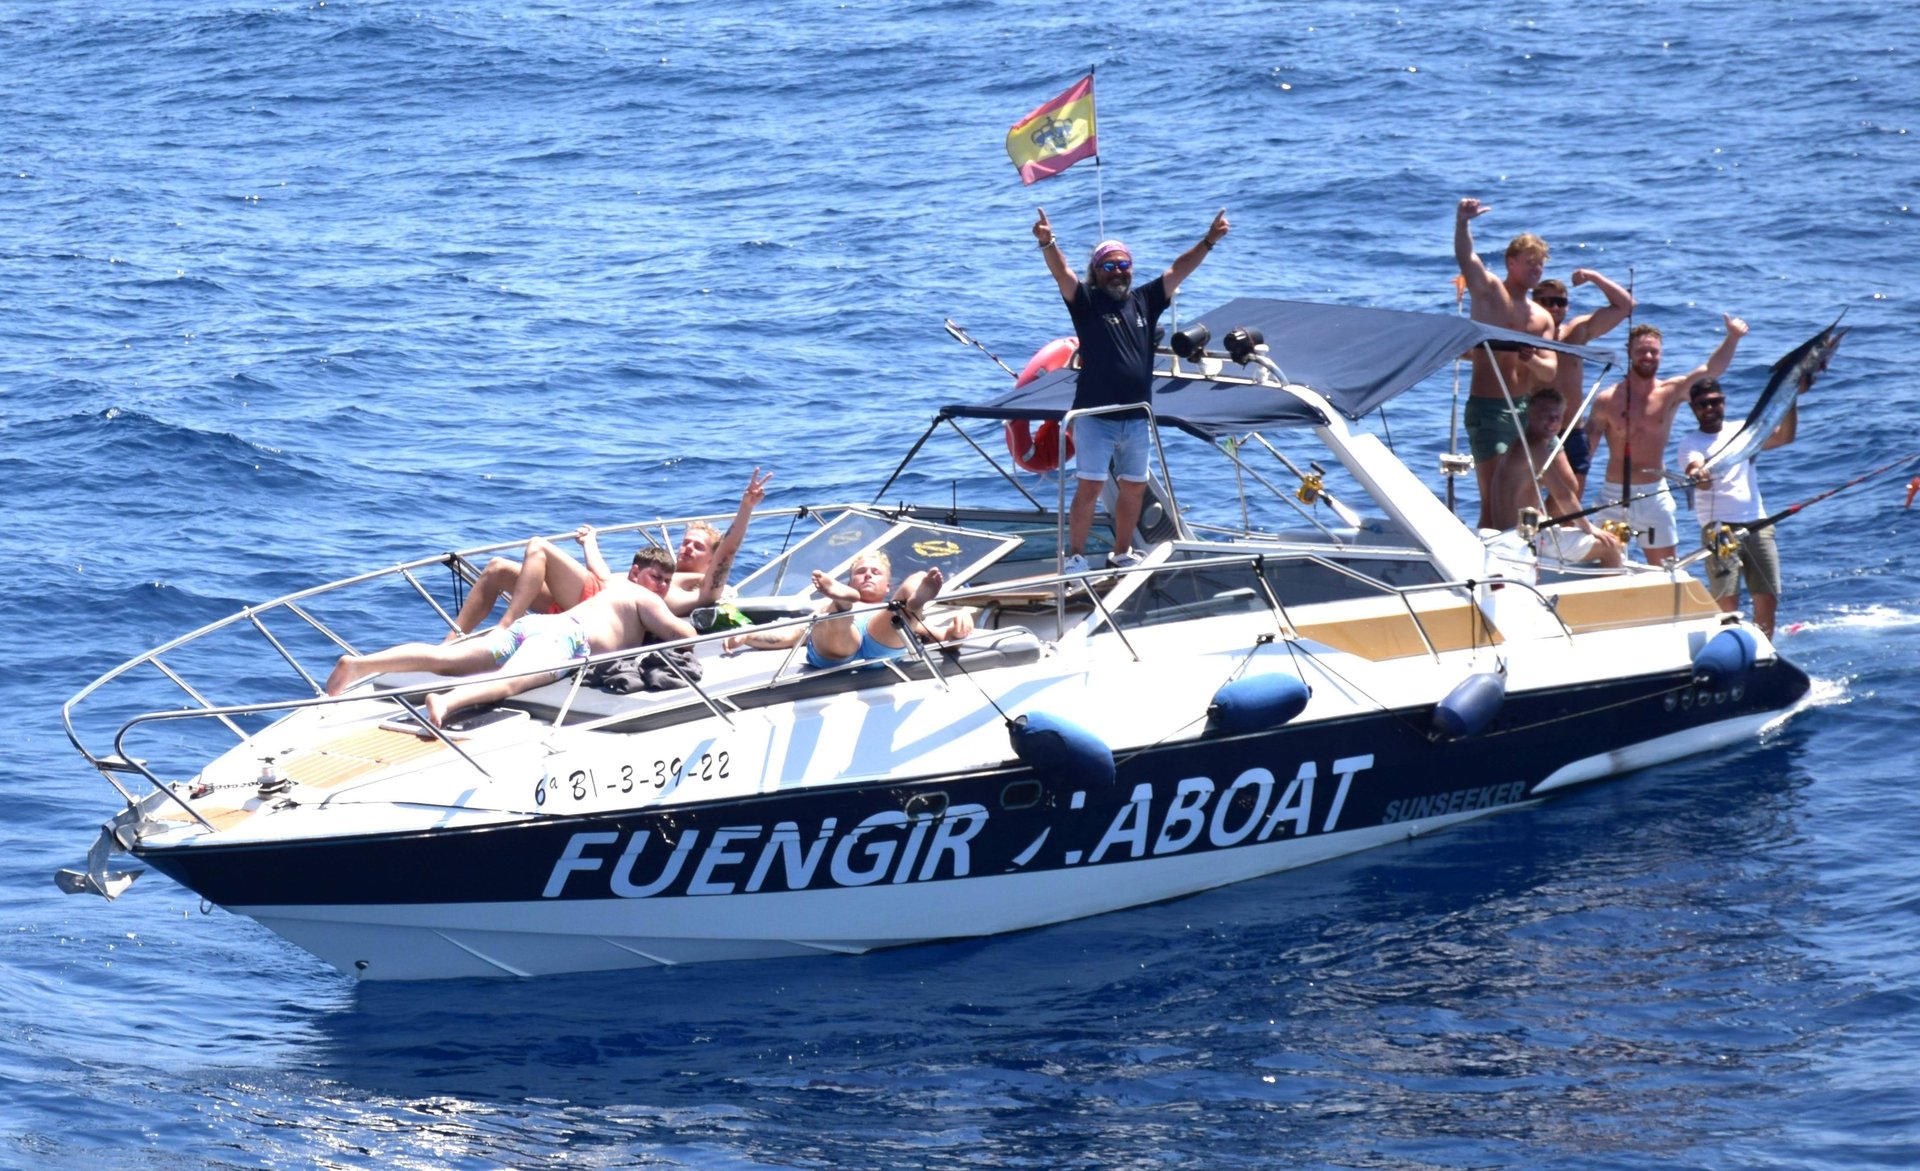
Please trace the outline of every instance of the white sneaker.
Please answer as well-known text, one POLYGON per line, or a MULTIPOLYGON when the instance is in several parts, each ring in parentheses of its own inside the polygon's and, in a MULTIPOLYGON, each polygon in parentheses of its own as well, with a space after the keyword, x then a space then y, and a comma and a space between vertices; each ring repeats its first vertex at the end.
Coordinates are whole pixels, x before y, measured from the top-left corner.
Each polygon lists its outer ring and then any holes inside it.
POLYGON ((1129 568, 1140 564, 1144 558, 1139 552, 1131 549, 1125 551, 1115 552, 1109 552, 1106 559, 1107 565, 1112 568, 1129 568))
POLYGON ((1063 572, 1069 574, 1086 573, 1090 566, 1083 554, 1074 554, 1067 557, 1064 563, 1063 572))

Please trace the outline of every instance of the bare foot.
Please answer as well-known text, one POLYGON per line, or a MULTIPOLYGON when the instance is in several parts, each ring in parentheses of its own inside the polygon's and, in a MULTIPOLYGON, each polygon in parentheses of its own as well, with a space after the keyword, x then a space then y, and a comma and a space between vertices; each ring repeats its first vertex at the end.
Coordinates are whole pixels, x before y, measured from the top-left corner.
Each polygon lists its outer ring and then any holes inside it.
POLYGON ((812 573, 812 582, 815 589, 833 602, 835 610, 844 610, 863 600, 859 592, 849 585, 838 581, 827 575, 824 571, 817 570, 812 573))
POLYGON ((326 683, 325 689, 327 696, 338 696, 349 686, 364 675, 359 655, 343 655, 337 661, 326 683))
POLYGON ((448 713, 448 702, 446 692, 429 693, 424 699, 423 704, 429 722, 437 727, 444 727, 446 717, 448 713))
POLYGON ((923 572, 905 600, 906 608, 917 614, 936 596, 944 583, 944 576, 937 566, 923 572))

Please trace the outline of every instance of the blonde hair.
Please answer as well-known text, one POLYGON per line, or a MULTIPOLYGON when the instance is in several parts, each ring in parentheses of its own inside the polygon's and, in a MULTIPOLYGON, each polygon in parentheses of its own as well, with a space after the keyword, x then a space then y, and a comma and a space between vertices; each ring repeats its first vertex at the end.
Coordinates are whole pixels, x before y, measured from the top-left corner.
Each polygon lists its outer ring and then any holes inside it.
POLYGON ((1506 247, 1505 256, 1508 261, 1522 255, 1536 257, 1544 264, 1549 255, 1549 246, 1540 236, 1529 232, 1514 237, 1506 247))
POLYGON ((721 538, 720 532, 711 524, 702 520, 689 521, 685 528, 686 533, 702 532, 706 534, 710 546, 717 546, 721 538))
POLYGON ((890 559, 884 551, 874 550, 859 554, 849 565, 849 573, 856 567, 862 564, 869 564, 878 566, 891 578, 891 566, 890 559))

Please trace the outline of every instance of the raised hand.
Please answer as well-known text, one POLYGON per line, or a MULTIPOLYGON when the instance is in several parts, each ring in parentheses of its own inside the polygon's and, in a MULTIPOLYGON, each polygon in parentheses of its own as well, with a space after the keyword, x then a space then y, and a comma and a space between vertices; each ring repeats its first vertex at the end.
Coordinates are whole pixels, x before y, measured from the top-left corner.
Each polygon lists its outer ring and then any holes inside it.
POLYGON ((742 506, 749 509, 756 508, 764 501, 766 484, 772 479, 773 473, 769 472, 764 477, 760 475, 757 466, 750 476, 750 481, 741 498, 742 506))

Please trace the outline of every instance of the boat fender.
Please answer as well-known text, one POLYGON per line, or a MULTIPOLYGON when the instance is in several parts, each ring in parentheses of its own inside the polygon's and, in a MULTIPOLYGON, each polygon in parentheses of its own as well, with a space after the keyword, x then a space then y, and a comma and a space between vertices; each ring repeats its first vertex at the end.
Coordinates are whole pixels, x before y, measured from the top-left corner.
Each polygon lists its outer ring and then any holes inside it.
MULTIPOLYGON (((1028 419, 1014 419, 1005 424, 1006 439, 1011 459, 1022 469, 1034 472, 1056 471, 1060 464, 1060 423, 1055 420, 1046 420, 1035 430, 1028 419)), ((1078 337, 1063 337, 1050 342, 1035 353, 1016 378, 1015 389, 1024 386, 1043 374, 1065 367, 1078 351, 1078 337)), ((1070 459, 1075 451, 1070 433, 1066 445, 1066 454, 1070 459)))
POLYGON ((1435 739, 1460 740, 1476 735, 1497 715, 1504 703, 1506 680, 1504 672, 1482 672, 1468 676, 1437 704, 1433 717, 1433 735, 1435 739))
POLYGON ((1758 648, 1756 640, 1748 630, 1738 627, 1730 627, 1721 630, 1704 644, 1693 661, 1695 679, 1716 688, 1734 685, 1742 681, 1757 658, 1758 648))
POLYGON ((1114 782, 1116 770, 1111 748, 1089 731, 1069 721, 1041 712, 1031 712, 1007 720, 1012 750, 1022 762, 1039 772, 1056 775, 1077 788, 1109 787, 1114 782))
POLYGON ((1311 689, 1298 677, 1288 672, 1277 671, 1230 680, 1217 690, 1208 709, 1209 726, 1213 731, 1230 735, 1259 731, 1283 725, 1301 713, 1311 696, 1311 689))

